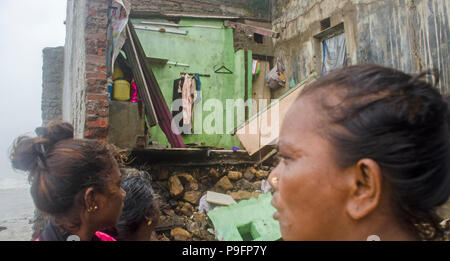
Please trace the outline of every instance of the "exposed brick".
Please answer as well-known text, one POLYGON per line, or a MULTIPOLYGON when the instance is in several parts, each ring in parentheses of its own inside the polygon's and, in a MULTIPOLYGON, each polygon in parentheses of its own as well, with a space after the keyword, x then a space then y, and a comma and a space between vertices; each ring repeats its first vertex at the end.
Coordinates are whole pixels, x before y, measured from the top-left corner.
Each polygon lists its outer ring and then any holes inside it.
POLYGON ((89 79, 102 79, 106 80, 107 78, 107 77, 106 73, 96 72, 92 73, 86 73, 86 78, 89 79))
POLYGON ((86 123, 86 127, 89 128, 106 128, 108 125, 108 119, 106 118, 98 118, 97 120, 93 121, 89 121, 86 123))

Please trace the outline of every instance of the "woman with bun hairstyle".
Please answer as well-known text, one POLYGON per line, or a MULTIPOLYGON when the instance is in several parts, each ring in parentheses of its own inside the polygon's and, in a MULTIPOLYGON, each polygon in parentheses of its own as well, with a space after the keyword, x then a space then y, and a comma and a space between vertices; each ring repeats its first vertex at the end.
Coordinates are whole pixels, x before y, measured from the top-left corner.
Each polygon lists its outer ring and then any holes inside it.
POLYGON ((95 140, 79 139, 73 139, 73 125, 60 122, 50 122, 47 127, 36 128, 37 137, 21 136, 15 140, 11 154, 11 160, 13 168, 29 172, 29 180, 31 184, 31 194, 37 209, 50 217, 50 221, 36 241, 57 241, 76 240, 85 241, 115 241, 115 239, 99 230, 116 225, 121 214, 125 192, 121 187, 121 177, 117 163, 106 146, 95 140))

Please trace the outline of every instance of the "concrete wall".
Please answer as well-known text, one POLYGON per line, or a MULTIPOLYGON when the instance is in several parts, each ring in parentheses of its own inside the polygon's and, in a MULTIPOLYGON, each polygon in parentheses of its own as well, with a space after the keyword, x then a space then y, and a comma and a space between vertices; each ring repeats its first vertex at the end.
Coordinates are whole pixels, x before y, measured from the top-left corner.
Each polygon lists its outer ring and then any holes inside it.
POLYGON ((159 13, 169 12, 190 13, 209 15, 223 15, 228 16, 249 17, 258 18, 270 21, 270 0, 130 0, 132 7, 134 13, 152 12, 159 13))
POLYGON ((63 105, 63 120, 70 122, 74 125, 76 137, 83 137, 86 111, 85 101, 85 92, 86 88, 85 73, 86 56, 85 47, 85 33, 87 10, 86 0, 68 0, 66 23, 66 32, 64 70, 63 105))
POLYGON ((42 108, 42 120, 44 127, 50 120, 57 119, 62 119, 62 100, 64 72, 63 70, 64 66, 64 47, 58 47, 54 48, 45 48, 43 51, 43 84, 41 110, 42 108))
MULTIPOLYGON (((450 67, 448 58, 450 53, 448 38, 450 33, 449 20, 450 1, 418 0, 346 0, 339 1, 329 0, 313 0, 309 1, 295 0, 274 0, 272 9, 273 29, 281 33, 281 38, 274 41, 276 56, 284 56, 287 69, 286 74, 289 80, 293 75, 297 82, 312 72, 321 72, 321 41, 313 37, 321 32, 320 21, 330 17, 332 27, 343 22, 347 41, 347 53, 350 64, 363 63, 375 63, 400 69, 409 73, 415 73, 428 69, 435 68, 441 71, 441 82, 439 86, 442 92, 448 92, 450 77, 450 67)), ((285 88, 278 91, 276 97, 287 90, 285 88)))

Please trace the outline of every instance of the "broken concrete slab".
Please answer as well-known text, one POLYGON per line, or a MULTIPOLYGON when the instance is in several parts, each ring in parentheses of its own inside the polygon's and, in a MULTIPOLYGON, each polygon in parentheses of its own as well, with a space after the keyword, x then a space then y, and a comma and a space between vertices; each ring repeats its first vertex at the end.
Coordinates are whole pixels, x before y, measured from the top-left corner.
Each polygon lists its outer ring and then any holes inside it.
POLYGON ((259 195, 258 199, 252 198, 248 200, 243 200, 236 204, 217 208, 207 213, 214 226, 219 241, 275 241, 281 239, 280 227, 278 222, 273 219, 273 214, 276 210, 271 204, 272 197, 271 193, 259 195))
POLYGON ((208 191, 207 194, 207 199, 206 197, 207 202, 213 204, 217 205, 226 206, 233 204, 236 204, 236 201, 229 195, 208 191))

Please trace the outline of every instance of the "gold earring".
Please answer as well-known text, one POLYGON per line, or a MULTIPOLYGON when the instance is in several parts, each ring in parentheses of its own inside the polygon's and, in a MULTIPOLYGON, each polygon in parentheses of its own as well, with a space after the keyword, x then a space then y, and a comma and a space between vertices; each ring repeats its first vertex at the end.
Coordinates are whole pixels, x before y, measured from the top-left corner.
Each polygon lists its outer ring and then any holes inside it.
POLYGON ((94 211, 98 210, 98 206, 94 206, 94 210, 93 208, 94 211))
POLYGON ((150 219, 147 223, 147 226, 150 227, 152 223, 152 221, 150 219))

